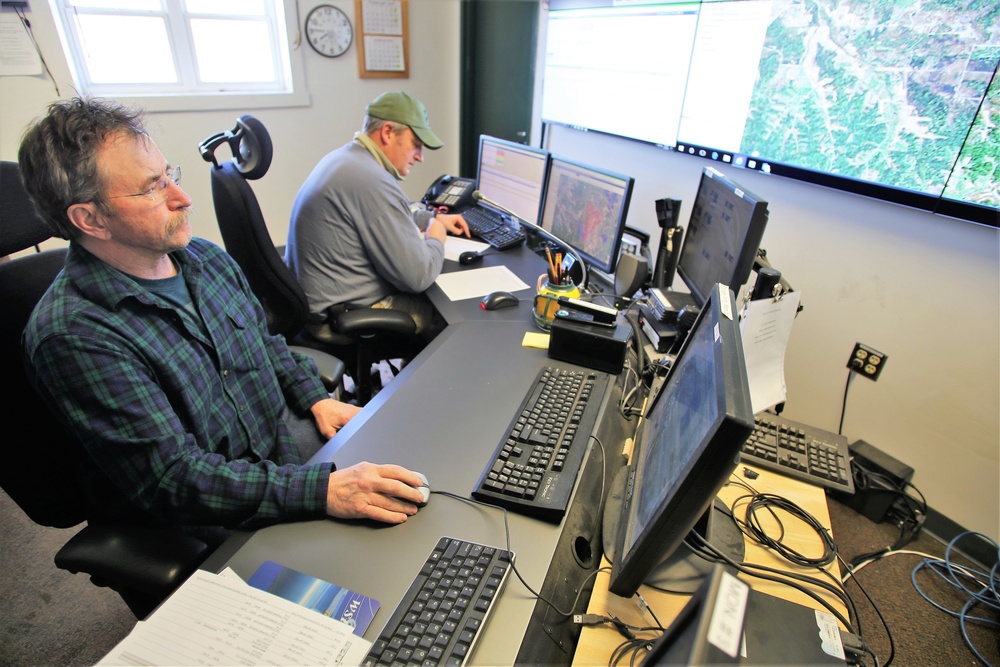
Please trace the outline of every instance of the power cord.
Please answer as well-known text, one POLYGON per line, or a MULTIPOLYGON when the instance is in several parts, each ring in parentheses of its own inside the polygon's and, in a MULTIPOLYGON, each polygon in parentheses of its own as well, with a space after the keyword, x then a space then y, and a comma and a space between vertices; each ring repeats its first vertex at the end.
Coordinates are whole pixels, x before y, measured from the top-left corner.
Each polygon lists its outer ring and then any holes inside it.
POLYGON ((843 426, 845 418, 847 400, 848 390, 855 375, 854 371, 849 369, 848 376, 843 393, 841 415, 838 430, 838 434, 843 435, 843 426))

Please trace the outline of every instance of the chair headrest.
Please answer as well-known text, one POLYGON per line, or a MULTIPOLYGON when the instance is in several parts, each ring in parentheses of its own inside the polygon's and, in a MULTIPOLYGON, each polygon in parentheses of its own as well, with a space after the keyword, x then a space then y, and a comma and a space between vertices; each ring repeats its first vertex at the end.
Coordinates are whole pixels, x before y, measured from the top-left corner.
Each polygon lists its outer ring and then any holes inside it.
POLYGON ((53 234, 36 211, 23 185, 17 163, 3 160, 0 164, 0 257, 24 250, 51 238, 53 234))
POLYGON ((268 132, 262 123, 252 115, 246 114, 239 117, 233 130, 214 134, 199 144, 199 150, 203 159, 218 168, 219 164, 214 151, 223 144, 228 144, 233 157, 232 162, 245 179, 254 180, 261 178, 268 170, 273 154, 272 143, 268 132))

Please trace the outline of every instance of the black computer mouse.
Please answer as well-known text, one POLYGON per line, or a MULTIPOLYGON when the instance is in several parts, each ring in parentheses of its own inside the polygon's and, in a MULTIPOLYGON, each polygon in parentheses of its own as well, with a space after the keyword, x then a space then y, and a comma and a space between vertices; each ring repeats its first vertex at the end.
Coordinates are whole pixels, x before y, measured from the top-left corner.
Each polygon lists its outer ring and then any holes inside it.
POLYGON ((483 256, 479 252, 473 251, 467 251, 460 254, 459 259, 459 263, 463 265, 471 265, 482 261, 483 256))
POLYGON ((519 302, 518 298, 509 292, 501 291, 497 291, 489 294, 482 299, 481 304, 481 308, 485 310, 494 310, 516 306, 519 302))

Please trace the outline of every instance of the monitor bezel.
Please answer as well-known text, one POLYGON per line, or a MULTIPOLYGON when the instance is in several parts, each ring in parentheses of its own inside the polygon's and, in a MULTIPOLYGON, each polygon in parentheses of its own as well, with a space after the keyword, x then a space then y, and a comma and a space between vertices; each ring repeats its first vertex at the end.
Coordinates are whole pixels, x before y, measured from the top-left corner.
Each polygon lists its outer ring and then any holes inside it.
MULTIPOLYGON (((539 198, 538 210, 536 211, 534 224, 540 224, 545 204, 545 198, 547 190, 547 181, 551 160, 551 153, 547 150, 511 141, 490 135, 481 134, 479 140, 478 153, 476 169, 476 187, 481 190, 482 179, 483 153, 484 144, 488 142, 513 150, 534 154, 543 157, 544 161, 542 172, 541 190, 539 198)), ((482 193, 495 201, 496 197, 486 193, 482 193)))
POLYGON ((754 422, 735 298, 728 286, 717 284, 699 313, 671 369, 644 412, 644 419, 636 434, 626 478, 626 488, 634 489, 644 481, 637 478, 643 457, 649 416, 657 407, 677 369, 681 367, 700 327, 712 327, 715 382, 724 389, 721 396, 717 392, 718 416, 703 438, 672 490, 665 490, 653 515, 630 548, 625 550, 629 526, 634 520, 633 507, 638 494, 625 491, 620 513, 615 522, 618 526, 609 589, 614 595, 632 596, 659 564, 676 550, 705 513, 737 464, 741 447, 753 429, 754 422))
MULTIPOLYGON (((546 225, 545 215, 548 207, 552 175, 558 163, 562 163, 581 170, 589 171, 599 176, 604 176, 625 181, 625 191, 617 222, 617 230, 608 260, 595 257, 574 245, 570 244, 573 249, 581 256, 588 266, 606 274, 613 274, 618 261, 635 179, 625 174, 554 154, 550 157, 546 176, 542 207, 539 216, 539 227, 550 234, 556 234, 552 229, 550 224, 546 225)), ((563 235, 557 235, 564 243, 570 243, 563 235)))
POLYGON ((741 199, 753 202, 753 208, 743 236, 737 259, 732 271, 729 275, 715 276, 715 281, 707 286, 709 292, 716 281, 725 284, 737 291, 749 281, 754 262, 769 218, 768 202, 747 190, 731 179, 712 167, 705 167, 702 172, 696 194, 691 209, 682 247, 678 259, 676 271, 699 306, 705 302, 707 296, 702 290, 706 288, 697 284, 685 259, 690 257, 687 250, 696 247, 691 233, 691 225, 698 210, 698 203, 706 183, 713 181, 723 183, 729 190, 741 192, 741 199))

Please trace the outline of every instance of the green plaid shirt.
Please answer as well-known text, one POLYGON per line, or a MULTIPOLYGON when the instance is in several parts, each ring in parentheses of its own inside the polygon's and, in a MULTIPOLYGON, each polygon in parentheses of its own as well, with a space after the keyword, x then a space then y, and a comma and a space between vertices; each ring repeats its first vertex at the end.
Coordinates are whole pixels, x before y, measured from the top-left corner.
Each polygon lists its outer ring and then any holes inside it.
POLYGON ((133 516, 173 523, 251 527, 282 521, 324 517, 330 462, 304 466, 281 416, 286 406, 297 414, 307 414, 311 404, 328 397, 312 361, 287 349, 283 337, 268 334, 264 314, 236 263, 216 245, 194 238, 187 248, 173 253, 202 321, 147 290, 73 243, 64 269, 39 303, 24 333, 25 364, 35 387, 62 418, 88 455, 80 458, 80 478, 91 498, 110 519, 133 516))

